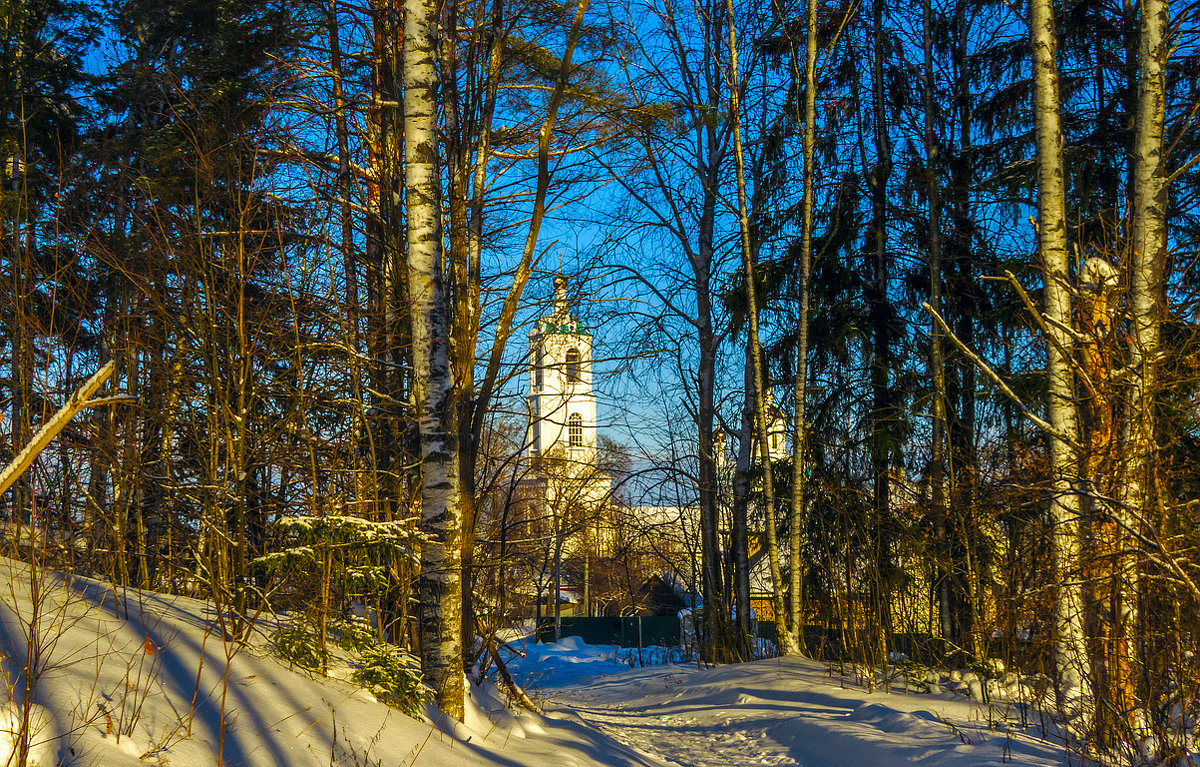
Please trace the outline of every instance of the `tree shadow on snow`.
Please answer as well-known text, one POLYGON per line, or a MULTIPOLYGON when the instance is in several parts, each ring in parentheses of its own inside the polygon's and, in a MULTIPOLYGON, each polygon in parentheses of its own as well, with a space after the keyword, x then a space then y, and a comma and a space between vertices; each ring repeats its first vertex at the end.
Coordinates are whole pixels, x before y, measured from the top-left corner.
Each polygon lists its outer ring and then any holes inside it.
POLYGON ((308 706, 286 694, 286 688, 251 681, 263 679, 272 669, 261 664, 270 663, 254 656, 248 647, 226 645, 214 620, 207 620, 177 606, 169 597, 131 590, 125 595, 118 595, 111 586, 97 581, 60 575, 59 582, 73 590, 96 609, 114 613, 118 599, 122 600, 121 613, 124 627, 136 644, 159 656, 159 683, 190 709, 179 712, 182 718, 190 715, 194 726, 201 728, 215 756, 220 747, 219 763, 228 767, 248 767, 255 752, 266 751, 272 764, 284 765, 290 761, 289 748, 297 738, 278 727, 286 719, 300 718, 302 732, 323 724, 308 706), (281 720, 268 723, 262 713, 265 692, 269 690, 271 701, 290 713, 281 720), (177 621, 203 632, 201 640, 177 625, 177 621), (224 678, 230 650, 234 654, 228 680, 224 678))

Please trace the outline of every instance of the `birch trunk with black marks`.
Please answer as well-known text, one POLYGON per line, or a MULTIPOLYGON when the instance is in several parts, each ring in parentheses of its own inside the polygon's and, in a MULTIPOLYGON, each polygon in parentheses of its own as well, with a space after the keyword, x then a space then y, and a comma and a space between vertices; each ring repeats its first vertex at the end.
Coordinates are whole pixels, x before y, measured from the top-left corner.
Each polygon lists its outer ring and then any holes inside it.
POLYGON ((1169 0, 1143 0, 1139 47, 1138 97, 1133 149, 1133 196, 1130 227, 1132 243, 1128 304, 1131 328, 1128 361, 1131 374, 1125 401, 1123 431, 1124 457, 1119 478, 1118 528, 1123 533, 1118 550, 1123 553, 1113 563, 1115 592, 1111 609, 1118 632, 1111 638, 1106 652, 1113 688, 1124 692, 1114 703, 1116 715, 1113 730, 1114 740, 1140 724, 1132 719, 1137 700, 1132 694, 1137 673, 1134 656, 1137 641, 1131 630, 1136 626, 1137 564, 1129 552, 1127 532, 1158 521, 1159 502, 1156 479, 1155 403, 1158 393, 1157 369, 1162 325, 1166 315, 1167 247, 1166 215, 1170 190, 1164 147, 1165 98, 1164 74, 1171 53, 1169 0))
POLYGON ((1052 0, 1030 0, 1030 28, 1033 66, 1038 192, 1038 244, 1044 284, 1044 314, 1051 343, 1047 343, 1048 420, 1056 436, 1049 439, 1051 481, 1049 518, 1053 574, 1056 585, 1054 612, 1054 654, 1061 702, 1066 709, 1079 712, 1078 703, 1089 698, 1086 649, 1083 628, 1083 597, 1079 579, 1080 542, 1079 531, 1080 498, 1074 486, 1079 481, 1078 454, 1068 441, 1077 442, 1078 415, 1071 355, 1073 351, 1071 289, 1068 283, 1068 266, 1062 136, 1054 18, 1052 0))
POLYGON ((457 408, 449 357, 447 298, 443 280, 439 214, 437 136, 437 82, 435 66, 438 8, 436 0, 405 0, 405 41, 403 57, 405 151, 405 196, 407 215, 407 273, 411 316, 413 370, 420 444, 421 486, 421 529, 431 539, 422 546, 419 583, 421 663, 426 682, 434 689, 438 705, 447 716, 461 721, 464 715, 461 625, 461 521, 457 451, 457 408))

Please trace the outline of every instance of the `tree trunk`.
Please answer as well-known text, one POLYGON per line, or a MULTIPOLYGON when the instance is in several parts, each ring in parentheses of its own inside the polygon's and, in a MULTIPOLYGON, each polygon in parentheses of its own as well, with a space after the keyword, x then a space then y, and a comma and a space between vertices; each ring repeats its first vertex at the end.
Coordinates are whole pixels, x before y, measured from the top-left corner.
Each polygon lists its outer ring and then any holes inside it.
POLYGON ((740 633, 747 634, 750 630, 750 602, 749 525, 750 481, 753 468, 755 435, 757 419, 756 412, 754 373, 754 358, 747 343, 743 364, 743 386, 744 394, 738 436, 738 451, 736 459, 730 539, 731 554, 729 566, 733 602, 737 610, 737 627, 740 633))
MULTIPOLYGON (((414 428, 398 403, 413 404, 413 391, 407 370, 411 370, 410 317, 403 300, 407 291, 404 266, 403 227, 398 199, 403 185, 403 137, 399 79, 402 14, 401 0, 372 0, 372 101, 368 110, 368 159, 371 179, 366 189, 367 205, 364 245, 366 300, 365 345, 371 363, 367 369, 370 378, 369 401, 362 404, 372 415, 364 418, 364 434, 370 454, 365 468, 369 473, 364 484, 376 506, 376 516, 382 521, 395 521, 408 515, 413 507, 409 500, 419 493, 405 468, 415 462, 414 428)), ((385 597, 392 633, 398 640, 413 634, 408 621, 410 592, 415 572, 406 562, 398 562, 392 573, 385 597)))
POLYGON ((437 136, 437 83, 435 67, 438 7, 434 0, 405 0, 404 72, 405 182, 408 257, 407 268, 412 330, 413 364, 421 458, 421 527, 431 539, 422 547, 419 586, 421 663, 426 682, 434 689, 438 705, 447 716, 461 721, 464 715, 461 622, 461 559, 457 425, 457 405, 449 360, 447 299, 443 281, 439 218, 437 136))
POLYGON ((728 600, 725 594, 721 568, 722 552, 720 541, 718 502, 719 478, 717 468, 720 457, 715 452, 724 449, 724 441, 718 444, 714 434, 717 342, 713 327, 710 287, 716 195, 715 168, 710 168, 709 183, 705 183, 697 253, 692 262, 697 312, 697 338, 699 349, 697 368, 697 422, 699 457, 699 500, 700 506, 702 591, 705 602, 705 620, 700 628, 708 641, 705 645, 715 651, 718 642, 713 641, 726 634, 728 600))
MULTIPOLYGON (((949 568, 952 564, 947 563, 949 510, 946 492, 946 463, 947 411, 945 368, 942 344, 942 333, 936 321, 931 319, 929 360, 930 376, 933 385, 930 475, 930 497, 941 561, 936 566, 937 574, 935 580, 941 638, 946 642, 953 641, 949 568)), ((932 0, 923 0, 923 64, 922 79, 924 122, 923 142, 926 155, 926 193, 928 212, 928 255, 930 279, 930 305, 935 312, 942 313, 942 256, 939 143, 935 133, 936 119, 934 99, 933 28, 932 0)))
MULTIPOLYGON (((458 266, 459 297, 456 301, 455 324, 456 352, 454 356, 457 381, 471 384, 470 398, 463 410, 464 423, 460 424, 459 460, 464 516, 463 555, 465 577, 473 563, 475 486, 474 475, 485 420, 497 387, 503 359, 524 290, 532 273, 535 252, 546 210, 546 200, 553 174, 550 165, 550 150, 558 115, 572 71, 572 60, 581 35, 589 0, 578 0, 561 60, 555 87, 547 103, 547 112, 539 131, 538 154, 538 171, 533 208, 521 257, 501 308, 484 374, 478 389, 474 389, 475 346, 479 333, 480 311, 480 259, 482 244, 482 221, 488 147, 503 47, 502 2, 493 2, 490 53, 484 110, 475 158, 474 187, 469 226, 463 234, 466 240, 465 254, 469 262, 458 266)), ((464 610, 464 643, 473 631, 473 618, 464 610)), ((470 578, 464 577, 464 604, 470 606, 470 578)))
MULTIPOLYGON (((719 342, 713 326, 713 304, 711 282, 716 250, 716 212, 724 153, 716 120, 705 120, 702 134, 697 132, 696 172, 702 184, 702 200, 695 253, 685 246, 690 255, 696 302, 696 323, 699 352, 697 371, 697 407, 700 460, 701 553, 704 595, 704 619, 701 624, 716 660, 726 654, 742 658, 749 629, 749 568, 745 506, 735 499, 731 532, 729 561, 732 577, 722 578, 723 549, 720 531, 718 460, 717 449, 724 450, 724 440, 718 445, 715 438, 717 362, 719 342), (730 604, 737 604, 741 631, 733 631, 729 613, 730 604)), ((716 115, 721 99, 716 61, 720 38, 714 18, 707 14, 704 18, 706 46, 711 46, 713 55, 705 58, 706 108, 716 115)))
MULTIPOLYGON (((976 366, 959 355, 948 389, 947 406, 947 505, 953 510, 949 543, 952 548, 950 596, 953 632, 977 659, 985 656, 986 648, 981 632, 983 620, 982 608, 983 574, 979 565, 979 523, 976 518, 978 482, 976 447, 976 366)), ((974 348, 978 308, 975 274, 975 228, 972 218, 972 106, 968 54, 968 2, 961 0, 955 4, 951 27, 954 80, 953 113, 959 134, 958 147, 950 165, 952 237, 944 254, 949 256, 950 276, 945 297, 951 305, 956 336, 970 348, 974 348)))
POLYGON ((786 609, 777 535, 776 504, 771 462, 768 428, 768 402, 770 395, 765 384, 765 372, 758 325, 758 301, 750 237, 750 226, 747 206, 743 148, 741 139, 740 122, 738 58, 733 0, 726 0, 729 52, 730 57, 729 78, 730 103, 737 182, 738 214, 741 236, 742 261, 747 300, 747 335, 752 364, 756 413, 756 434, 759 447, 764 503, 766 514, 766 537, 772 577, 775 618, 781 652, 788 654, 796 651, 796 645, 790 630, 786 609))
MULTIPOLYGON (((34 322, 31 310, 32 289, 34 280, 29 250, 23 242, 23 216, 27 213, 25 191, 21 185, 24 179, 13 179, 18 203, 10 219, 5 223, 7 230, 1 234, 6 241, 3 246, 9 261, 10 296, 12 304, 11 353, 10 365, 11 397, 10 403, 11 455, 17 456, 32 436, 32 391, 33 369, 32 339, 34 322)), ((21 479, 12 490, 10 518, 14 554, 20 542, 20 530, 26 516, 31 512, 33 499, 32 484, 21 479)))
POLYGON ((876 162, 869 178, 872 214, 869 235, 871 276, 867 291, 868 315, 872 333, 872 353, 870 373, 872 394, 871 429, 871 460, 874 485, 875 582, 873 600, 880 634, 872 642, 872 649, 878 651, 882 663, 884 641, 891 633, 891 617, 892 541, 887 529, 891 515, 890 470, 892 461, 891 422, 894 417, 890 380, 892 367, 892 324, 889 297, 889 265, 887 223, 888 208, 887 189, 892 170, 892 150, 888 129, 883 77, 883 0, 875 0, 873 13, 872 84, 876 162))
POLYGON ((1082 478, 1088 491, 1082 502, 1083 518, 1089 523, 1084 538, 1084 579, 1088 584, 1087 622, 1084 630, 1092 640, 1091 663, 1093 685, 1097 700, 1094 728, 1101 747, 1107 750, 1115 744, 1116 733, 1127 707, 1124 700, 1130 691, 1127 664, 1116 664, 1112 651, 1127 630, 1118 610, 1123 594, 1116 565, 1123 559, 1122 541, 1124 537, 1117 524, 1117 510, 1111 500, 1116 490, 1114 460, 1117 447, 1114 425, 1113 348, 1113 313, 1118 279, 1117 270, 1102 257, 1092 257, 1079 269, 1078 282, 1079 304, 1078 321, 1080 365, 1087 389, 1081 411, 1083 432, 1086 436, 1082 478))
POLYGON ((1073 351, 1071 289, 1068 283, 1068 259, 1065 210, 1065 187, 1053 0, 1030 0, 1030 31, 1033 56, 1034 108, 1038 169, 1038 246, 1041 257, 1044 289, 1044 313, 1052 343, 1047 344, 1048 417, 1055 435, 1050 438, 1051 497, 1049 515, 1053 576, 1057 584, 1054 611, 1055 660, 1061 704, 1070 712, 1082 711, 1078 704, 1089 699, 1086 646, 1084 641, 1082 588, 1078 585, 1080 550, 1078 522, 1080 500, 1074 485, 1078 480, 1078 455, 1068 440, 1077 441, 1078 423, 1074 376, 1070 356, 1073 351))
MULTIPOLYGON (((1121 527, 1137 530, 1141 524, 1159 524, 1156 476, 1155 404, 1158 394, 1157 370, 1162 324, 1166 315, 1167 249, 1166 217, 1169 191, 1167 164, 1163 152, 1165 109, 1164 73, 1172 50, 1168 34, 1169 0, 1143 0, 1139 49, 1138 98, 1133 150, 1133 202, 1131 208, 1132 256, 1128 305, 1131 315, 1132 335, 1127 364, 1132 373, 1126 396, 1123 435, 1125 461, 1120 479, 1121 493, 1118 506, 1121 527)), ((1135 612, 1138 587, 1136 561, 1127 553, 1113 560, 1114 593, 1111 608, 1116 630, 1107 649, 1113 688, 1125 692, 1115 703, 1120 727, 1127 728, 1139 724, 1131 719, 1137 701, 1133 695, 1135 675, 1134 652, 1137 642, 1131 631, 1138 623, 1135 612)), ((1124 531, 1118 545, 1123 553, 1129 548, 1124 531)))
POLYGON ((807 465, 807 389, 809 338, 810 290, 813 250, 813 227, 816 130, 816 70, 818 47, 818 0, 809 0, 807 8, 805 78, 803 116, 803 182, 800 278, 797 314, 797 337, 795 354, 794 411, 794 440, 792 450, 792 490, 790 527, 789 566, 791 630, 797 652, 806 652, 804 635, 805 617, 803 594, 803 532, 805 524, 807 465))

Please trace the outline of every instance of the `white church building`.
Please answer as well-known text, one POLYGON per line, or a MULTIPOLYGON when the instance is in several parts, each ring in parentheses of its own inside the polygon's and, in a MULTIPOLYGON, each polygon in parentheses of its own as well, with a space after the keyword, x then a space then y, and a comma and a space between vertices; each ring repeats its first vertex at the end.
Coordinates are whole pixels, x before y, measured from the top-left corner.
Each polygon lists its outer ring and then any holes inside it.
POLYGON ((517 515, 530 520, 529 536, 543 538, 545 557, 531 566, 540 605, 546 595, 546 614, 552 613, 555 602, 564 602, 565 616, 589 604, 588 564, 594 559, 611 555, 616 538, 611 505, 612 479, 597 466, 597 402, 593 387, 593 338, 587 327, 570 310, 567 278, 558 274, 554 280, 554 301, 550 312, 538 318, 528 335, 529 348, 526 435, 524 453, 525 475, 517 486, 517 515), (585 576, 578 582, 561 577, 560 562, 573 557, 584 561, 585 576))

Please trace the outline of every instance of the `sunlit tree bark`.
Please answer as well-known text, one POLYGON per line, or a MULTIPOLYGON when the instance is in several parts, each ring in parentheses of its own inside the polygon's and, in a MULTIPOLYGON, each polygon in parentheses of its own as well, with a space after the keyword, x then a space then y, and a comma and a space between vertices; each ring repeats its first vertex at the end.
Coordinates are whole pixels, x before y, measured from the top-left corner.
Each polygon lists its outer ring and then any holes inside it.
POLYGON ((1068 280, 1068 263, 1062 133, 1053 5, 1051 0, 1030 0, 1030 31, 1033 56, 1034 108, 1037 155, 1037 236, 1043 276, 1044 308, 1050 339, 1047 350, 1048 416, 1054 434, 1050 441, 1051 496, 1049 518, 1056 592, 1054 612, 1055 662, 1064 705, 1071 706, 1088 697, 1082 590, 1078 583, 1080 550, 1079 527, 1080 500, 1076 490, 1079 457, 1073 444, 1078 438, 1078 421, 1074 374, 1070 357, 1073 349, 1071 290, 1068 280))
POLYGON ((771 571, 776 625, 781 651, 786 654, 795 652, 796 647, 786 609, 777 530, 777 511, 768 432, 769 424, 770 393, 766 388, 763 356, 759 333, 759 305, 750 237, 750 224, 747 206, 743 147, 741 138, 737 43, 733 0, 726 0, 729 52, 730 56, 729 77, 730 104, 737 185, 738 215, 741 239, 743 278, 746 292, 747 340, 754 388, 755 418, 755 436, 757 440, 766 520, 766 542, 771 571))
POLYGON ((406 0, 403 62, 407 233, 407 273, 411 316, 416 413, 420 437, 421 483, 421 525, 429 539, 422 548, 419 586, 421 659, 426 682, 434 689, 438 704, 446 715, 461 721, 464 715, 461 622, 461 562, 457 412, 448 345, 449 317, 443 277, 438 185, 436 52, 438 5, 434 0, 406 0))

